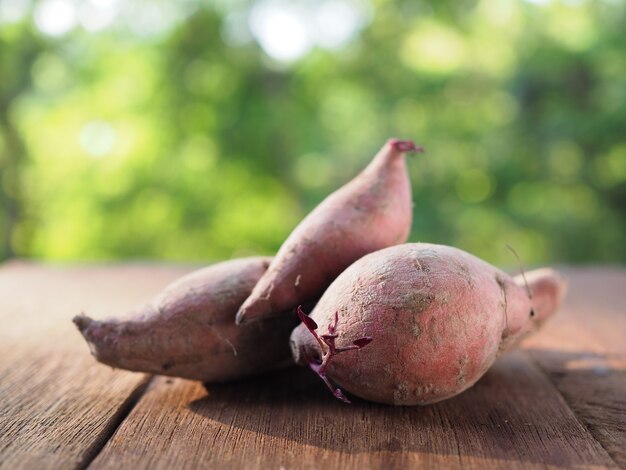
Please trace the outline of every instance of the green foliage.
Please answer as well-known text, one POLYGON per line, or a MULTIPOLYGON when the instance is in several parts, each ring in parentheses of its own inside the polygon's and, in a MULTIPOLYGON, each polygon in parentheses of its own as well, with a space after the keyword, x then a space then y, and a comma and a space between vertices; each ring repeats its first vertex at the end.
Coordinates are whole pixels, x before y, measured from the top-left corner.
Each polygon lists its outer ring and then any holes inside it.
POLYGON ((276 62, 252 39, 235 44, 224 40, 224 26, 234 13, 249 12, 250 4, 189 7, 190 1, 168 6, 180 10, 176 24, 158 34, 144 36, 117 25, 93 34, 78 28, 59 38, 38 32, 28 15, 15 24, 0 25, 0 257, 20 256, 56 260, 141 258, 184 260, 218 259, 254 253, 273 253, 295 225, 319 201, 359 171, 389 136, 413 138, 428 150, 410 161, 415 201, 415 219, 411 240, 453 244, 497 264, 515 264, 504 244, 512 244, 528 264, 547 262, 626 261, 626 56, 625 3, 612 1, 549 2, 542 6, 519 1, 441 2, 431 9, 426 2, 378 2, 371 4, 371 20, 347 45, 333 51, 318 47, 291 63, 276 62))

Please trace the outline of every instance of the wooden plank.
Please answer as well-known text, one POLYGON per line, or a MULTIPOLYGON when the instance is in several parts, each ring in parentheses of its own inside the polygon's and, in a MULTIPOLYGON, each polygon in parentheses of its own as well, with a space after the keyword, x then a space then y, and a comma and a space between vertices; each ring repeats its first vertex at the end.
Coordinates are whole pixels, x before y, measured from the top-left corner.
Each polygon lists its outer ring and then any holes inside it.
POLYGON ((154 266, 113 266, 105 268, 49 268, 15 263, 0 269, 0 437, 0 468, 68 468, 85 466, 97 455, 92 467, 185 468, 404 468, 408 467, 461 468, 611 468, 624 457, 623 383, 624 271, 589 273, 571 272, 572 286, 568 308, 523 350, 501 359, 477 386, 458 397, 430 407, 395 408, 358 401, 350 407, 337 402, 308 370, 302 369, 285 370, 253 381, 205 388, 194 382, 157 378, 142 396, 146 376, 112 370, 94 363, 69 319, 82 309, 97 318, 115 314, 144 301, 187 270, 154 266))
POLYGON ((147 384, 148 376, 113 370, 99 365, 90 357, 87 347, 71 322, 72 316, 84 310, 99 316, 121 312, 148 298, 168 282, 187 270, 181 269, 132 266, 101 268, 54 268, 24 263, 11 263, 0 268, 0 375, 0 468, 66 468, 83 467, 91 461, 138 398, 147 384))
POLYGON ((93 468, 285 468, 311 469, 358 468, 616 468, 615 463, 572 410, 551 382, 524 350, 503 357, 475 387, 455 398, 433 406, 396 408, 358 401, 349 406, 337 402, 308 370, 291 369, 249 382, 206 387, 188 381, 157 378, 93 463, 93 468))
POLYGON ((433 406, 396 408, 358 401, 349 406, 336 402, 308 371, 301 369, 285 371, 249 383, 204 387, 192 382, 160 378, 155 381, 94 462, 91 468, 259 468, 311 469, 412 468, 531 468, 561 467, 615 468, 614 464, 599 444, 589 435, 545 377, 523 353, 519 352, 502 359, 475 388, 453 399, 433 406))
POLYGON ((555 317, 540 334, 526 341, 523 346, 537 363, 548 375, 574 412, 619 466, 626 469, 626 271, 618 269, 606 269, 588 268, 569 271, 571 288, 563 312, 555 317))

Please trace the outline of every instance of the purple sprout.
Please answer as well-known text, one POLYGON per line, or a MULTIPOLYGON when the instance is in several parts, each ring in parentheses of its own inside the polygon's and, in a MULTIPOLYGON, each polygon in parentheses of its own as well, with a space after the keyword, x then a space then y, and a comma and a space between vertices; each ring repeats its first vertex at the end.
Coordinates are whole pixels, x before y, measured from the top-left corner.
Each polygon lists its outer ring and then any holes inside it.
POLYGON ((335 311, 334 322, 328 325, 328 332, 320 336, 317 332, 318 326, 316 322, 302 311, 301 306, 297 307, 297 314, 302 322, 315 338, 320 346, 323 355, 320 362, 310 358, 303 352, 305 358, 310 368, 319 376, 336 398, 346 403, 351 403, 340 388, 334 388, 330 382, 326 374, 328 365, 332 357, 340 353, 348 351, 361 349, 371 342, 373 338, 368 336, 357 339, 353 341, 352 345, 340 348, 336 347, 335 341, 337 337, 338 312, 335 311))

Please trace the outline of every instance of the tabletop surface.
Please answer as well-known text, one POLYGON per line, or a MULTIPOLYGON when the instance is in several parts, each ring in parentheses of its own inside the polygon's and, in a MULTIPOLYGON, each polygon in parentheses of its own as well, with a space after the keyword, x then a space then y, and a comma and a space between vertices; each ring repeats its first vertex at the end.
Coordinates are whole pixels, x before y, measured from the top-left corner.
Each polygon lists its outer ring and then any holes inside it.
POLYGON ((605 267, 563 268, 571 287, 564 307, 540 333, 524 342, 519 349, 501 358, 473 388, 452 399, 426 407, 392 407, 356 400, 349 406, 334 399, 314 375, 304 368, 290 368, 245 382, 206 386, 196 382, 117 370, 96 363, 70 318, 83 311, 96 318, 118 315, 144 302, 190 268, 143 264, 96 266, 48 266, 12 261, 0 269, 0 468, 112 468, 155 469, 218 468, 273 469, 462 468, 626 468, 626 269, 605 267))

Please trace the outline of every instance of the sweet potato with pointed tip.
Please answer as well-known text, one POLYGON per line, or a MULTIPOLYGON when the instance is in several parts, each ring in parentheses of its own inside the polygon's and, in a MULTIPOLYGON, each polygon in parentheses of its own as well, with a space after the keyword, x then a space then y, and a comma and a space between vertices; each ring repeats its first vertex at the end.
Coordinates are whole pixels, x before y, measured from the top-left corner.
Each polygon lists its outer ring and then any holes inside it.
POLYGON ((148 305, 143 306, 126 317, 97 321, 81 314, 73 320, 88 343, 92 353, 99 362, 118 368, 174 376, 210 382, 221 382, 253 375, 291 362, 288 343, 289 334, 297 320, 289 321, 273 319, 239 327, 233 323, 238 308, 268 267, 271 258, 258 257, 222 262, 189 274, 172 283, 148 305))
MULTIPOLYGON (((487 263, 459 249, 440 245, 416 243, 391 247, 368 255, 353 264, 338 277, 323 295, 308 319, 295 329, 291 337, 292 352, 297 363, 310 365, 328 385, 328 377, 352 394, 372 401, 400 405, 430 404, 453 396, 473 385, 487 370, 501 353, 511 347, 527 334, 537 329, 560 305, 566 289, 565 281, 552 269, 540 269, 527 274, 527 284, 521 276, 513 278, 487 263), (330 334, 318 334, 317 324, 322 330, 328 325, 330 334)), ((341 390, 336 390, 334 395, 343 400, 341 390)))
POLYGON ((298 225, 283 244, 266 272, 239 310, 237 317, 238 324, 278 315, 310 300, 319 297, 330 284, 345 268, 364 255, 382 248, 405 242, 410 232, 412 219, 411 187, 404 156, 407 152, 423 150, 411 142, 392 139, 387 142, 370 163, 358 176, 326 198, 298 225))

